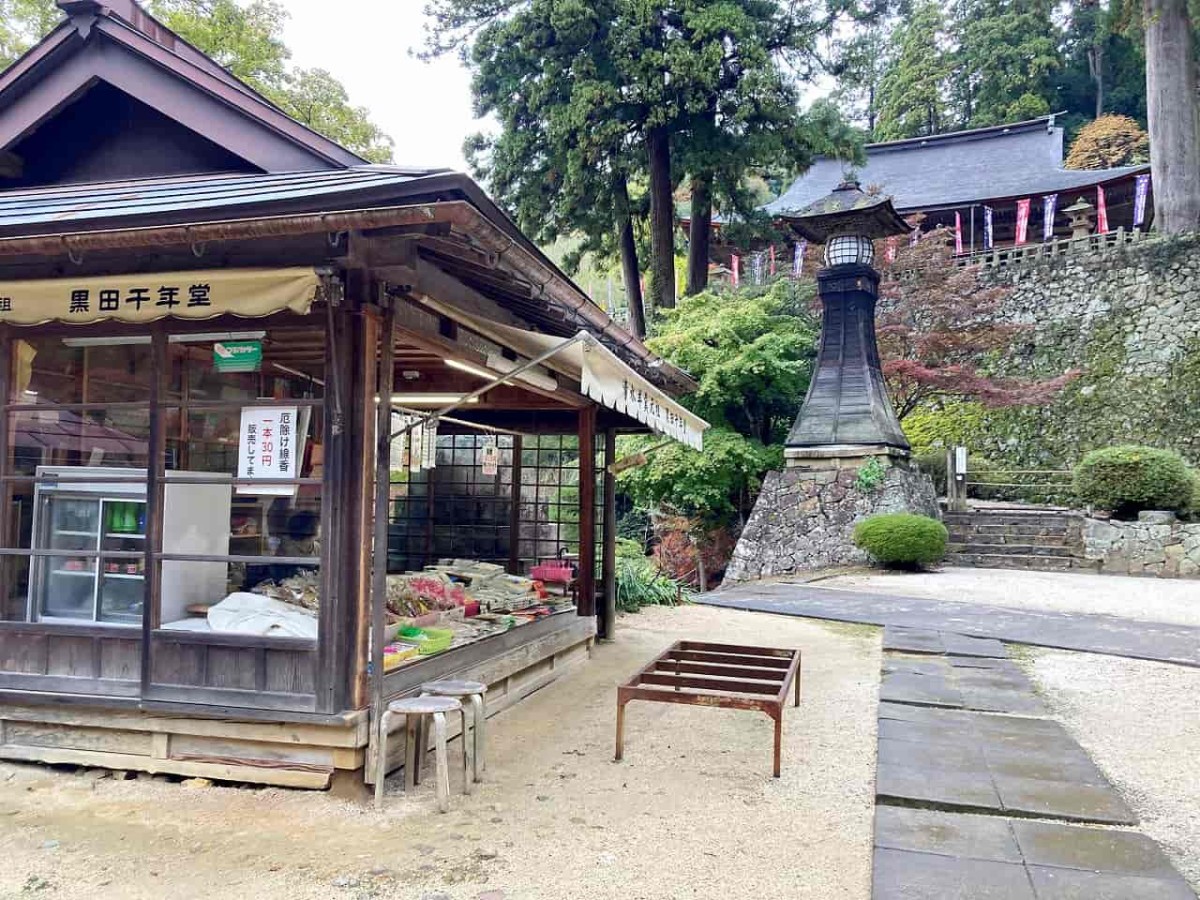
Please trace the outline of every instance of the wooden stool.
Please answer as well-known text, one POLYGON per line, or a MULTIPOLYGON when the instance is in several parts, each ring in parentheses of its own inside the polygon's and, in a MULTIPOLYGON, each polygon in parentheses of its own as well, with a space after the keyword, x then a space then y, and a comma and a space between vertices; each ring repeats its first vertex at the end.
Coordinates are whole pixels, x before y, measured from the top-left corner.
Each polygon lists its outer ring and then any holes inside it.
MULTIPOLYGON (((380 744, 377 754, 377 767, 375 783, 375 803, 377 808, 382 808, 387 764, 387 745, 393 719, 398 715, 404 715, 406 734, 405 772, 405 791, 416 785, 418 761, 426 749, 420 724, 426 716, 432 716, 435 736, 436 788, 439 810, 444 813, 449 808, 449 785, 446 725, 445 713, 459 711, 464 713, 461 702, 450 697, 424 696, 403 698, 391 702, 383 715, 380 731, 380 744)), ((464 756, 467 748, 464 741, 464 756)))
MULTIPOLYGON (((487 685, 481 682, 465 680, 446 679, 424 684, 421 689, 423 694, 444 697, 453 697, 465 702, 468 697, 473 713, 473 740, 474 780, 481 783, 486 767, 484 747, 486 714, 484 704, 484 695, 487 691, 487 685)), ((464 706, 462 735, 464 758, 464 767, 466 766, 467 728, 467 720, 466 711, 464 706)), ((464 780, 468 776, 464 770, 464 780)))

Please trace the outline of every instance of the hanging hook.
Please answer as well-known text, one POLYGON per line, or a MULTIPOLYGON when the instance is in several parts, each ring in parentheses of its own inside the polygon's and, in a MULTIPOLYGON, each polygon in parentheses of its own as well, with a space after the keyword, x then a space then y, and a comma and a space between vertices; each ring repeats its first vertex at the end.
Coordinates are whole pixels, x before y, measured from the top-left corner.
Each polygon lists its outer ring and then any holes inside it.
POLYGON ((206 251, 206 242, 193 242, 191 246, 191 251, 196 258, 200 258, 203 257, 206 251))

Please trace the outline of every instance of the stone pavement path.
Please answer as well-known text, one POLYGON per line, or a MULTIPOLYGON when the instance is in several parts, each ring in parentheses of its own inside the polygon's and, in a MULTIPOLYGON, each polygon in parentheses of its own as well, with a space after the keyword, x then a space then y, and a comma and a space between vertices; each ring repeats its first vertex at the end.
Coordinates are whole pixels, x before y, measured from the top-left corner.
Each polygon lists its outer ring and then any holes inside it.
POLYGON ((873 885, 873 900, 1151 900, 1196 900, 1196 895, 1152 840, 1124 826, 1136 826, 1137 818, 1087 754, 1058 722, 1052 721, 1030 682, 999 642, 951 633, 885 626, 879 711, 873 885))
POLYGON ((951 633, 1054 648, 1113 655, 1200 667, 1200 628, 1139 621, 1099 615, 1026 610, 816 587, 804 584, 776 583, 741 585, 697 596, 701 604, 805 617, 951 633))

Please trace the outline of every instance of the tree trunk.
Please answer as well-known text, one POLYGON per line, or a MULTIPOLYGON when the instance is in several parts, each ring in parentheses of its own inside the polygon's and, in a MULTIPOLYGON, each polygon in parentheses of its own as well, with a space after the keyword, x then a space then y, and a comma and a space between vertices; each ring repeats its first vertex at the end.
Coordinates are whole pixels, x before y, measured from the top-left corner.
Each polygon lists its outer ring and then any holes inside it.
POLYGON ((651 300, 658 308, 673 308, 675 304, 674 247, 674 212, 671 173, 671 161, 668 131, 664 126, 649 128, 646 137, 647 150, 649 165, 649 179, 651 222, 651 300))
POLYGON ((1151 160, 1156 228, 1165 233, 1189 232, 1200 228, 1200 110, 1197 105, 1195 61, 1193 55, 1193 40, 1186 0, 1144 0, 1148 127, 1151 147, 1151 160))
POLYGON ((1095 43, 1087 52, 1089 72, 1096 86, 1095 119, 1103 115, 1105 96, 1104 73, 1103 69, 1104 63, 1104 46, 1095 43))
POLYGON ((708 171, 691 177, 691 214, 689 230, 689 246, 686 293, 691 296, 707 289, 708 279, 710 245, 713 201, 712 196, 712 176, 708 171))
POLYGON ((617 233, 624 287, 628 306, 630 331, 640 339, 645 337, 646 331, 644 310, 637 250, 629 201, 627 181, 624 174, 618 174, 614 180, 614 190, 617 233))

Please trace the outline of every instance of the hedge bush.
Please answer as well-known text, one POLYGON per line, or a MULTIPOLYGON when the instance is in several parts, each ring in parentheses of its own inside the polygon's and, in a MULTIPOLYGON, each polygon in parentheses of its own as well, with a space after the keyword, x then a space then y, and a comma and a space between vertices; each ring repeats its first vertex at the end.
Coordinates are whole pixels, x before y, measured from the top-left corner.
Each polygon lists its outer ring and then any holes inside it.
POLYGON ((1193 477, 1184 461, 1177 453, 1150 447, 1129 445, 1105 448, 1088 452, 1076 466, 1073 473, 1074 492, 1080 501, 1111 511, 1116 518, 1131 519, 1144 510, 1184 511, 1191 505, 1194 488, 1193 477))
POLYGON ((902 513, 871 516, 859 523, 855 528, 853 539, 855 544, 885 566, 908 569, 918 569, 941 560, 945 554, 948 533, 941 521, 925 516, 902 513))

